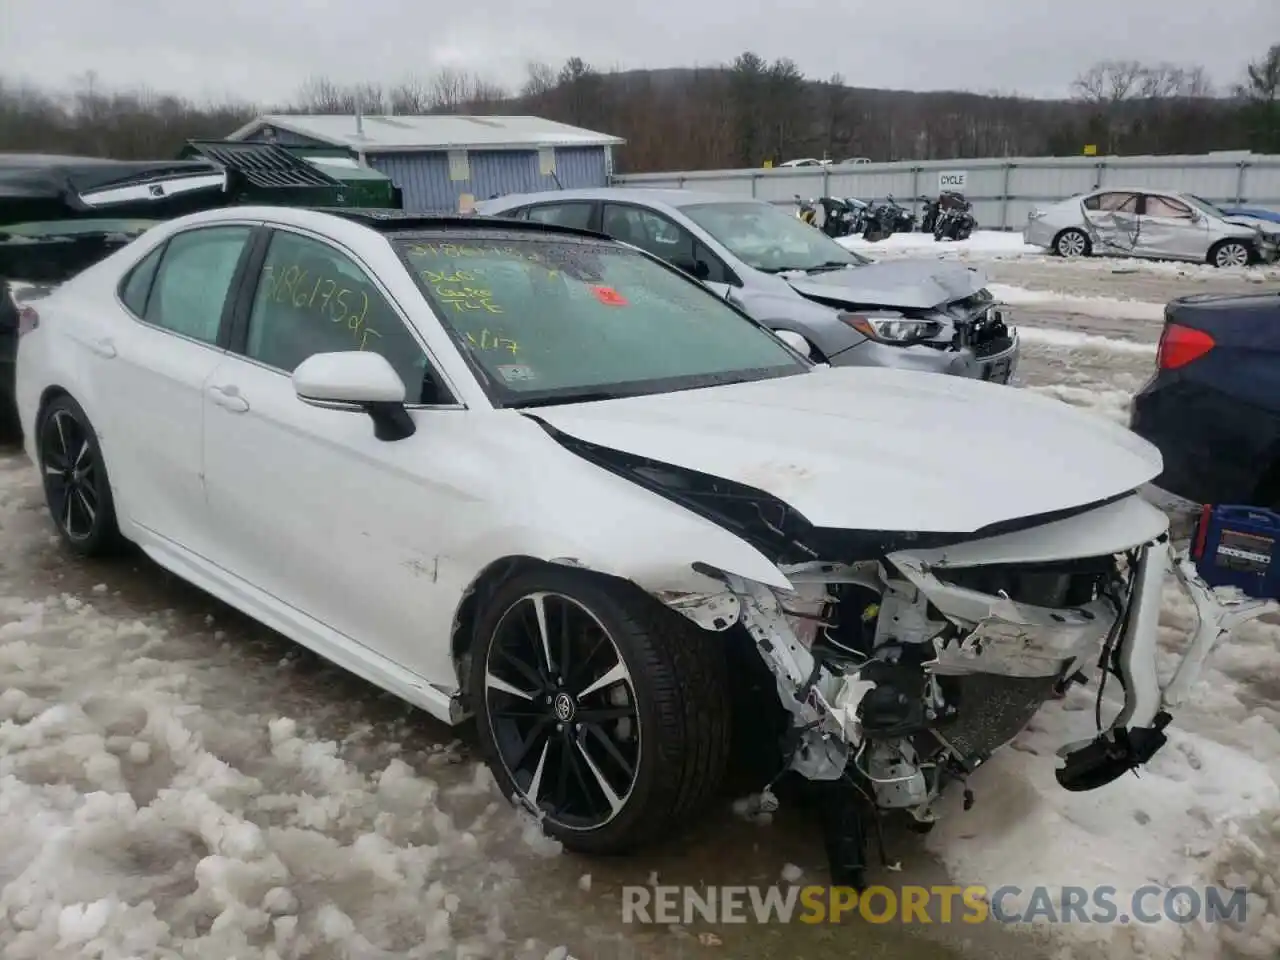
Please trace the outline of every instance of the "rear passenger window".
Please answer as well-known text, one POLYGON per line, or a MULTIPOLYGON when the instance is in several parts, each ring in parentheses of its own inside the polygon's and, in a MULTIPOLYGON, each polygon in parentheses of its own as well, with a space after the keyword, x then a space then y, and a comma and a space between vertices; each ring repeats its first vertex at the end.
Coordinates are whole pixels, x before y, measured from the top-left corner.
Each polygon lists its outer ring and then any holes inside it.
POLYGON ((145 314, 148 296, 164 250, 164 244, 161 244, 132 269, 121 290, 121 298, 125 305, 136 317, 143 318, 145 314))
POLYGON ((249 322, 246 356, 290 374, 301 362, 316 353, 368 350, 384 356, 405 382, 407 403, 437 404, 449 402, 430 367, 425 352, 369 277, 348 256, 327 244, 281 230, 273 234, 260 277, 249 322))
POLYGON ((1111 192, 1101 194, 1087 199, 1084 203, 1086 209, 1098 211, 1137 213, 1138 194, 1123 192, 1111 192))
POLYGON ((572 202, 570 203, 539 205, 528 209, 527 218, 532 221, 588 230, 591 217, 592 204, 586 202, 572 202))
POLYGON ((181 233, 170 239, 161 258, 157 275, 146 304, 144 319, 149 323, 209 344, 216 343, 225 301, 242 252, 252 230, 248 225, 200 228, 181 233))

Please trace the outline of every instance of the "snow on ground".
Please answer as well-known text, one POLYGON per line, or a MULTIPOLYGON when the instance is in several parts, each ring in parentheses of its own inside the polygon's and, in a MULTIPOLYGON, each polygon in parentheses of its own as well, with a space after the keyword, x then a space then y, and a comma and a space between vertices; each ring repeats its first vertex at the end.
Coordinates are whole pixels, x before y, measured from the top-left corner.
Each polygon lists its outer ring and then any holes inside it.
POLYGON ((977 230, 968 239, 961 241, 936 241, 932 234, 920 232, 906 233, 896 233, 880 241, 870 242, 859 236, 840 238, 838 242, 850 249, 873 256, 947 252, 956 253, 962 252, 994 255, 1045 254, 1043 249, 1024 243, 1020 232, 988 230, 977 230))
MULTIPOLYGON (((736 827, 714 816, 701 840, 666 857, 585 865, 543 839, 494 792, 491 779, 451 737, 367 686, 230 617, 140 560, 131 567, 92 567, 53 548, 31 471, 17 456, 0 457, 0 956, 3 960, 390 960, 390 958, 601 956, 583 945, 584 930, 646 943, 643 956, 673 956, 643 934, 617 927, 618 884, 642 882, 656 863, 665 882, 770 883, 788 863, 821 876, 822 857, 810 823, 736 827)), ((1129 777, 1095 793, 1068 794, 1055 784, 1053 751, 1092 732, 1092 685, 1049 707, 970 782, 979 800, 970 812, 946 800, 945 816, 926 844, 957 884, 1111 886, 1123 894, 1147 883, 1244 886, 1251 890, 1246 928, 1075 924, 1050 929, 1056 960, 1098 957, 1273 958, 1280 952, 1280 627, 1254 622, 1223 642, 1190 703, 1176 715, 1170 743, 1141 777, 1129 777)), ((1018 292, 1024 350, 1018 384, 1124 424, 1131 396, 1150 373, 1153 345, 1099 335, 1089 310, 1052 292, 1018 292)), ((720 951, 678 940, 682 956, 996 957, 994 945, 957 953, 932 940, 894 941, 885 927, 843 931, 722 929, 720 951)), ((1194 625, 1194 611, 1173 587, 1166 588, 1161 641, 1166 662, 1194 625)), ((909 861, 904 872, 879 879, 892 884, 938 881, 909 861)), ((1077 297, 1100 313, 1139 309, 1077 297)), ((1019 940, 1011 955, 1043 954, 1019 940)))
POLYGON ((1064 293, 1049 293, 996 283, 989 283, 987 287, 997 300, 1012 306, 1031 305, 1056 308, 1071 313, 1121 320, 1162 321, 1165 304, 1103 297, 1075 295, 1064 293))
POLYGON ((1075 330, 1030 326, 1019 324, 1016 331, 1023 345, 1037 345, 1067 350, 1076 349, 1094 349, 1116 353, 1128 353, 1146 357, 1154 357, 1155 350, 1154 345, 1147 343, 1106 337, 1075 330))

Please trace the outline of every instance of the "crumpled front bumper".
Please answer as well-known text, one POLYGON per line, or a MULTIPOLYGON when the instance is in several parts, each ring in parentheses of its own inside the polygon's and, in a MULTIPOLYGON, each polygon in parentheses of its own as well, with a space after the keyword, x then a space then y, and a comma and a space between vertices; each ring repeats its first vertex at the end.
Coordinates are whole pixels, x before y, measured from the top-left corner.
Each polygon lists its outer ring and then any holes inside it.
POLYGON ((1260 231, 1256 245, 1259 257, 1262 262, 1269 264, 1280 260, 1280 233, 1260 231))
POLYGON ((936 641, 936 659, 925 668, 940 676, 991 675, 1007 677, 1053 679, 1060 686, 1103 655, 1119 678, 1125 704, 1113 723, 1092 740, 1069 744, 1058 753, 1067 762, 1058 772, 1059 783, 1071 790, 1095 788, 1146 762, 1166 742, 1163 730, 1170 720, 1156 667, 1159 618, 1163 586, 1170 567, 1169 538, 1164 534, 1140 546, 1129 595, 1121 606, 1104 597, 1078 607, 1044 608, 953 586, 908 555, 895 558, 895 565, 945 617, 968 632, 950 642, 936 641))
POLYGON ((1146 763, 1166 742, 1164 729, 1213 647, 1233 623, 1259 614, 1259 604, 1239 603, 1227 606, 1202 582, 1187 559, 1172 555, 1165 514, 1135 496, 1077 517, 1028 530, 939 550, 906 550, 891 554, 884 563, 866 562, 849 566, 813 563, 784 571, 797 589, 791 594, 733 578, 732 590, 741 600, 740 617, 777 680, 780 698, 807 740, 792 766, 813 780, 840 777, 847 759, 865 745, 857 708, 873 684, 856 668, 834 673, 819 669, 803 636, 803 616, 815 617, 830 585, 844 583, 884 590, 885 605, 895 596, 915 596, 915 607, 895 607, 895 630, 912 631, 916 642, 932 643, 933 657, 923 663, 925 674, 969 684, 953 724, 938 727, 939 739, 949 747, 958 742, 974 767, 1018 734, 1044 702, 1101 662, 1115 677, 1124 702, 1116 718, 1092 739, 1064 745, 1057 780, 1068 790, 1093 790, 1146 763), (969 589, 951 571, 987 566, 1037 566, 1081 557, 1128 556, 1121 593, 1074 606, 1043 607, 969 589), (1195 603, 1202 623, 1172 678, 1163 684, 1157 671, 1159 620, 1165 582, 1172 571, 1195 603))

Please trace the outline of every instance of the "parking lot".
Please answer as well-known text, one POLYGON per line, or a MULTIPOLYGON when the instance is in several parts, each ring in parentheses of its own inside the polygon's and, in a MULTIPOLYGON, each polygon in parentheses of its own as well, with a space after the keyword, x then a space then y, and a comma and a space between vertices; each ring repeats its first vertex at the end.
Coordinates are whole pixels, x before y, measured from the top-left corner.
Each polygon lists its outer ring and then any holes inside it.
MULTIPOLYGON (((17 876, 0 907, 19 923, 5 958, 79 957, 85 944, 104 943, 107 956, 245 957, 271 947, 281 960, 445 955, 534 958, 715 957, 873 958, 1175 956, 1200 935, 1242 956, 1272 956, 1280 946, 1280 803, 1275 784, 1280 775, 1280 628, 1258 623, 1243 629, 1215 657, 1207 680, 1149 772, 1089 794, 1066 794, 1054 785, 1052 750, 1092 724, 1092 688, 1046 709, 1029 730, 972 780, 977 805, 963 813, 955 796, 930 837, 891 836, 902 872, 877 871, 875 882, 1044 885, 1245 884, 1257 895, 1256 909, 1245 931, 1159 925, 1045 931, 1045 942, 988 925, 914 928, 849 921, 844 927, 626 927, 621 922, 619 888, 634 883, 769 884, 798 868, 806 883, 827 881, 821 840, 806 812, 785 804, 769 824, 735 814, 732 797, 689 837, 633 859, 592 862, 560 852, 499 796, 462 737, 203 595, 139 556, 102 564, 69 559, 47 521, 35 472, 18 452, 0 453, 0 797, 0 868, 17 876)), ((1257 290, 1280 281, 1280 267, 1232 272, 1101 260, 1073 263, 977 242, 942 252, 986 270, 1025 339, 1016 383, 1124 423, 1129 399, 1151 373, 1162 302, 1182 294, 1257 290)), ((1169 588, 1161 640, 1180 645, 1194 614, 1169 588)), ((885 246, 881 256, 939 255, 936 247, 885 246)))

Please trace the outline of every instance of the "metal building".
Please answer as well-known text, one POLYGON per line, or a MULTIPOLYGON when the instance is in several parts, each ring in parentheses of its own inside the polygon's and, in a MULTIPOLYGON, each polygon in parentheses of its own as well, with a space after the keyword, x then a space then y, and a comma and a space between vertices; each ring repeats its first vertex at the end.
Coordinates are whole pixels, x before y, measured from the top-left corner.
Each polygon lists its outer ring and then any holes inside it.
POLYGON ((300 147, 347 148, 356 160, 387 175, 402 190, 405 209, 415 212, 457 212, 471 202, 513 193, 607 185, 612 171, 612 148, 625 142, 620 138, 534 117, 431 115, 418 116, 322 115, 263 115, 229 135, 229 140, 271 142, 296 149, 300 147))

